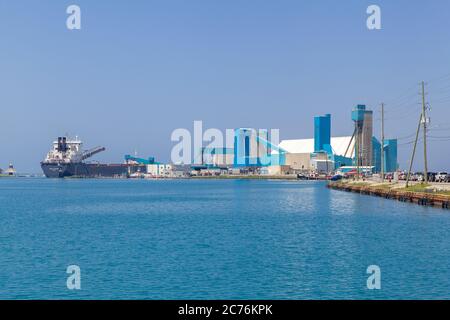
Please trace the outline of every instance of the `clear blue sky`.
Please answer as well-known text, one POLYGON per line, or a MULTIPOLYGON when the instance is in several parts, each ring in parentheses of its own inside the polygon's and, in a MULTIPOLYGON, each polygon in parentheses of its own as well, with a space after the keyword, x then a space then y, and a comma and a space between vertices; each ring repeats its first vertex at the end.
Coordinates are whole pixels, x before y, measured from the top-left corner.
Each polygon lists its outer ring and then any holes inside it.
MULTIPOLYGON (((364 103, 375 110, 378 119, 379 103, 386 101, 386 137, 405 137, 400 143, 411 142, 419 114, 419 80, 429 81, 427 99, 431 104, 432 140, 429 144, 430 170, 450 169, 450 96, 450 58, 450 2, 446 0, 418 1, 347 0, 343 1, 226 0, 154 1, 43 1, 1 0, 0 5, 0 167, 5 168, 10 160, 22 172, 40 172, 39 164, 49 149, 52 140, 62 134, 80 135, 87 148, 102 144, 108 151, 95 159, 111 162, 122 162, 124 154, 138 151, 141 156, 155 156, 162 161, 169 161, 172 145, 170 134, 176 128, 192 128, 193 120, 203 120, 205 126, 223 129, 236 127, 279 128, 282 139, 313 137, 313 115, 332 113, 332 135, 352 135, 350 112, 355 104, 364 103), (366 27, 366 9, 369 4, 379 4, 382 10, 382 31, 369 31, 366 27), (82 9, 82 31, 66 30, 66 7, 77 3, 82 9)), ((412 145, 400 145, 400 165, 405 169, 412 145)), ((417 165, 423 164, 420 147, 417 165)), ((378 137, 380 124, 376 121, 375 133, 378 137)))

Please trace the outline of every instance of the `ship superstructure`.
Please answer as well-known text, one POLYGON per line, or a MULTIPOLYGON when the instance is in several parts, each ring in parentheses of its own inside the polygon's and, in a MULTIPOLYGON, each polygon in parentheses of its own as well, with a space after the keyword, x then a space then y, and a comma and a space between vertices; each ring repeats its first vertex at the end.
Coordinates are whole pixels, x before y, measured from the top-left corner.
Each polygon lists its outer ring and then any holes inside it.
POLYGON ((143 169, 143 165, 119 164, 86 163, 85 160, 101 152, 105 151, 105 148, 100 146, 87 150, 83 150, 83 143, 77 137, 72 140, 65 137, 59 137, 53 143, 52 148, 41 163, 41 167, 46 177, 52 178, 75 177, 87 178, 100 177, 125 177, 135 172, 143 169))
POLYGON ((83 161, 87 159, 100 152, 105 151, 105 147, 96 147, 92 149, 85 151, 82 150, 83 143, 77 138, 73 140, 69 140, 65 137, 58 137, 57 141, 53 141, 53 147, 48 153, 43 163, 63 164, 68 163, 78 163, 83 161))

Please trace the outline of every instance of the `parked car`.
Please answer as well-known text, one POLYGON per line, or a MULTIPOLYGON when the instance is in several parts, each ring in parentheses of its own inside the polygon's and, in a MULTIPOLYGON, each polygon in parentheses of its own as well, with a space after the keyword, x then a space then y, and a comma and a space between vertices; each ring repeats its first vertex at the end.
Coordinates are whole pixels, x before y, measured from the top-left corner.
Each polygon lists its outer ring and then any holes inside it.
POLYGON ((369 178, 373 176, 373 173, 369 172, 362 172, 361 174, 363 178, 369 178))
POLYGON ((409 175, 405 172, 400 172, 399 175, 399 180, 405 180, 407 179, 407 175, 409 175))
POLYGON ((333 176, 329 179, 332 181, 338 181, 342 179, 343 177, 344 176, 338 174, 333 176))
POLYGON ((435 181, 438 182, 448 182, 448 180, 449 176, 447 172, 438 172, 435 177, 435 181))
POLYGON ((436 181, 436 177, 437 173, 435 172, 428 172, 428 181, 430 182, 434 182, 436 181))
POLYGON ((301 173, 298 173, 297 175, 297 179, 302 180, 308 180, 308 176, 305 175, 301 173))
POLYGON ((424 178, 423 173, 419 172, 415 172, 417 173, 411 173, 410 180, 411 181, 420 181, 418 182, 424 181, 424 178))

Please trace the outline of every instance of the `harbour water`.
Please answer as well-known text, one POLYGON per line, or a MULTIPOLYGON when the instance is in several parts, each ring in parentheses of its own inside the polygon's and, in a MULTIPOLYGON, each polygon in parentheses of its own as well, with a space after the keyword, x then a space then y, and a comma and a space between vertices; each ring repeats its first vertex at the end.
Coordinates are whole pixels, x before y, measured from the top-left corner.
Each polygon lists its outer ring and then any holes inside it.
POLYGON ((0 179, 0 299, 395 299, 450 298, 450 216, 449 211, 327 189, 323 182, 228 180, 127 180, 25 179, 0 179), (81 267, 81 290, 68 290, 66 286, 66 267, 74 264, 81 267), (367 290, 368 265, 378 265, 381 269, 381 290, 367 290))

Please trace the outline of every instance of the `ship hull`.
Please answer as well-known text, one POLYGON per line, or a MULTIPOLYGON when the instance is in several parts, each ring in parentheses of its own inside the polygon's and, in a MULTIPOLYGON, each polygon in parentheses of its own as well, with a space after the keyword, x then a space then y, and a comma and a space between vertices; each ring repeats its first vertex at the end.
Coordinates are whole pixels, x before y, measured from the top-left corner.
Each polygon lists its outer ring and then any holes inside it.
POLYGON ((126 178, 130 173, 141 172, 145 173, 145 166, 141 165, 113 164, 102 164, 80 163, 68 163, 64 164, 52 163, 42 163, 41 164, 42 170, 47 178, 63 178, 67 177, 90 178, 126 178))

